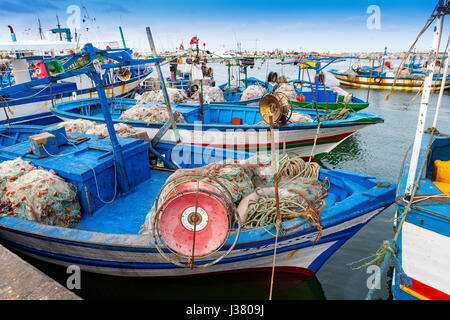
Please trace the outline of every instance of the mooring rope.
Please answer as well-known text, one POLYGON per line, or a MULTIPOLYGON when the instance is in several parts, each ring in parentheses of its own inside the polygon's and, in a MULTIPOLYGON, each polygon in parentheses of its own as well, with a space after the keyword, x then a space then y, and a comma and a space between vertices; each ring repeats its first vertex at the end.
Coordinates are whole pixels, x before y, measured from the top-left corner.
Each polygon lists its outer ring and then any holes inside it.
POLYGON ((435 13, 436 9, 438 8, 439 4, 438 4, 433 11, 431 15, 428 19, 424 26, 421 30, 416 38, 410 47, 408 51, 404 56, 399 66, 395 75, 393 83, 388 94, 386 95, 385 100, 389 100, 391 94, 395 85, 401 70, 404 65, 405 62, 407 57, 409 56, 417 42, 423 34, 433 22, 437 16, 435 13))

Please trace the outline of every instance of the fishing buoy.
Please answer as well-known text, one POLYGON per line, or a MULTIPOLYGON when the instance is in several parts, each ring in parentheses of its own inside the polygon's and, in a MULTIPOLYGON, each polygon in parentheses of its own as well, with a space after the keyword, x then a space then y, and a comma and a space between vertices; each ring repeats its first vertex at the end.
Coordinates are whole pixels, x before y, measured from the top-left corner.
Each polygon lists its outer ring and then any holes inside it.
POLYGON ((203 182, 194 182, 187 182, 178 186, 170 193, 169 198, 162 209, 159 220, 159 234, 169 248, 181 255, 188 257, 199 257, 207 255, 213 252, 222 245, 226 238, 229 230, 229 218, 225 202, 217 196, 211 193, 222 194, 219 190, 211 185, 203 182))
POLYGON ((301 94, 297 96, 296 100, 299 102, 305 102, 305 96, 301 94))

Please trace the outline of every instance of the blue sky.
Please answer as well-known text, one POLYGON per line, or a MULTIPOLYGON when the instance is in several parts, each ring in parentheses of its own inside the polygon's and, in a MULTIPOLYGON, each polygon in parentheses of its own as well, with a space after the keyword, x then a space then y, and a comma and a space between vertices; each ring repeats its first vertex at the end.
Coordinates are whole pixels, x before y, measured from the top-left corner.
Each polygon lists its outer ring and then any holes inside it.
MULTIPOLYGON (((173 49, 183 41, 186 45, 192 36, 197 35, 211 50, 230 49, 236 48, 236 43, 240 41, 242 49, 255 50, 272 50, 277 48, 284 50, 321 51, 328 50, 335 52, 382 51, 385 45, 389 51, 403 51, 407 50, 431 13, 436 3, 436 0, 358 0, 286 1, 262 0, 185 1, 149 0, 126 1, 108 0, 0 0, 0 19, 3 32, 0 33, 0 41, 10 40, 7 24, 13 25, 18 39, 38 39, 37 19, 40 18, 43 28, 47 30, 56 26, 56 14, 58 14, 61 24, 65 27, 70 16, 66 11, 69 6, 76 5, 81 9, 81 18, 86 20, 80 27, 83 41, 92 40, 120 40, 118 25, 122 26, 129 46, 136 50, 149 50, 144 27, 150 25, 158 51, 173 49), (369 29, 366 23, 371 14, 366 12, 367 8, 374 4, 380 8, 380 29, 369 29)), ((419 51, 427 51, 431 42, 430 32, 427 32, 418 44, 419 51)))

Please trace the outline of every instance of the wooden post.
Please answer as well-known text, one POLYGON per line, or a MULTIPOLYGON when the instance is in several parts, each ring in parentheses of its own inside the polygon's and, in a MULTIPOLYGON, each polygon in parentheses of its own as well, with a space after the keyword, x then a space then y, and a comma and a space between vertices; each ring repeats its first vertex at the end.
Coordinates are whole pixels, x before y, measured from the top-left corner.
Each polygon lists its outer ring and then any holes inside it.
MULTIPOLYGON (((170 120, 172 124, 172 127, 177 143, 181 142, 180 136, 176 124, 171 106, 170 101, 164 79, 159 62, 158 61, 155 65, 158 71, 158 75, 161 83, 162 90, 166 104, 169 115, 170 120)), ((147 36, 152 53, 153 57, 157 59, 157 54, 154 43, 150 28, 151 27, 146 27, 147 36)))

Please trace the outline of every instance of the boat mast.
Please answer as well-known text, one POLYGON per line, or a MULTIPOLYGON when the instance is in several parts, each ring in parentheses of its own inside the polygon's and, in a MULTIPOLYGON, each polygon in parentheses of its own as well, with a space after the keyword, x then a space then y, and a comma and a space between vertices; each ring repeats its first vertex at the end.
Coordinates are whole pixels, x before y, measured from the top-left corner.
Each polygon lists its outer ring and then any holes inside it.
POLYGON ((416 173, 424 129, 427 111, 429 103, 432 83, 437 55, 438 45, 439 47, 440 32, 442 21, 442 16, 438 15, 436 18, 436 23, 433 34, 431 50, 429 54, 426 74, 423 85, 423 89, 417 126, 411 157, 405 192, 405 199, 409 200, 413 190, 416 173))
POLYGON ((43 40, 43 36, 41 22, 39 18, 38 19, 39 31, 40 39, 43 40))
MULTIPOLYGON (((446 64, 445 65, 444 72, 441 79, 441 85, 437 104, 434 118, 433 122, 432 127, 436 129, 437 125, 438 115, 439 115, 440 107, 442 100, 443 93, 446 85, 447 76, 448 72, 450 49, 448 49, 447 52, 446 64)), ((445 58, 445 52, 444 54, 444 60, 445 58)))

